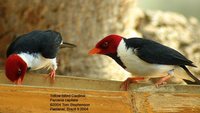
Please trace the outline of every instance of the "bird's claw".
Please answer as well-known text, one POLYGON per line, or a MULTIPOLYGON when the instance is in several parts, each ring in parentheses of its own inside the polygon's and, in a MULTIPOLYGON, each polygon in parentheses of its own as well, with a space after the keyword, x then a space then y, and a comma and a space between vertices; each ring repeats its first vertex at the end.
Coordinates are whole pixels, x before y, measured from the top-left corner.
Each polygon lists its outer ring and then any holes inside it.
POLYGON ((131 77, 133 78, 128 78, 123 82, 121 83, 120 88, 121 89, 125 90, 126 92, 128 89, 130 84, 132 83, 136 83, 141 80, 144 80, 144 77, 131 77))
POLYGON ((170 79, 171 77, 172 76, 168 75, 164 77, 163 77, 156 82, 155 85, 157 88, 162 85, 166 85, 168 83, 166 81, 170 79))
POLYGON ((55 70, 52 70, 49 74, 49 76, 50 78, 55 80, 55 70))
POLYGON ((20 78, 17 80, 13 82, 17 85, 22 85, 22 79, 20 78))
POLYGON ((54 84, 55 78, 56 73, 55 70, 52 70, 49 74, 49 76, 52 84, 53 82, 54 84))
POLYGON ((158 88, 161 86, 163 86, 167 84, 167 82, 157 83, 156 81, 155 85, 157 89, 158 88))

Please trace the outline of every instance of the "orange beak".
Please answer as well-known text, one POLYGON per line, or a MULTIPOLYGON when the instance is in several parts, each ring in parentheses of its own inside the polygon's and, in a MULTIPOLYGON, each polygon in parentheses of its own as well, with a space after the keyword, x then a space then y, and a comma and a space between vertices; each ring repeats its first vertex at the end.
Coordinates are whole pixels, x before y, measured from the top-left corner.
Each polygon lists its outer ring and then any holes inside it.
POLYGON ((90 50, 88 54, 90 55, 97 54, 101 52, 101 49, 97 48, 92 48, 94 49, 90 50))

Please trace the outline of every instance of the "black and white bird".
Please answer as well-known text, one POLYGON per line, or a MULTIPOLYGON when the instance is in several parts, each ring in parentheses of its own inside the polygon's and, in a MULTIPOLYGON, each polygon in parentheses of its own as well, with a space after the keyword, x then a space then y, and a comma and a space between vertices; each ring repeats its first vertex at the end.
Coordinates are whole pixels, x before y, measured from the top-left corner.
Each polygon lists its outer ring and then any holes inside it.
POLYGON ((51 70, 50 74, 49 75, 54 81, 55 77, 55 72, 57 68, 56 56, 59 49, 59 48, 66 47, 72 48, 77 46, 76 45, 64 42, 63 42, 61 34, 58 32, 50 30, 42 31, 37 30, 20 36, 13 41, 10 45, 7 50, 7 57, 5 65, 5 73, 8 79, 17 84, 22 84, 25 74, 28 70, 37 70, 43 68, 50 68, 51 70))
POLYGON ((142 80, 147 77, 159 77, 163 75, 163 76, 156 84, 157 86, 162 84, 170 78, 176 68, 176 67, 180 67, 184 69, 189 76, 197 83, 200 84, 200 80, 199 80, 188 70, 186 66, 189 66, 196 67, 193 63, 193 62, 187 59, 187 58, 177 51, 173 49, 154 41, 142 38, 130 38, 126 39, 121 36, 117 35, 109 35, 100 41, 96 44, 95 48, 89 51, 89 54, 101 54, 106 55, 110 57, 116 61, 119 65, 137 77, 131 78, 129 78, 122 83, 121 87, 122 87, 126 90, 128 89, 128 85, 131 83, 137 82, 138 80, 142 80), (166 73, 167 75, 165 76, 162 74, 166 73))

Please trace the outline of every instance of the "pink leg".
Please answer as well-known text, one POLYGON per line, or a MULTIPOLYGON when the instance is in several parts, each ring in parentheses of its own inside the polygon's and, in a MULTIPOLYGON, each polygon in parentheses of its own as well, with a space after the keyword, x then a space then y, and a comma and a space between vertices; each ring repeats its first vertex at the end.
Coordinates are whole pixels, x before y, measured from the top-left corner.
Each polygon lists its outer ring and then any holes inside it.
POLYGON ((13 82, 18 85, 22 85, 22 79, 20 78, 17 80, 13 82))
POLYGON ((52 84, 54 82, 56 73, 54 69, 53 68, 49 74, 49 78, 50 77, 52 84))
POLYGON ((167 83, 165 82, 171 78, 171 75, 166 75, 168 76, 163 77, 160 79, 155 83, 156 87, 160 87, 158 86, 163 85, 167 83))
POLYGON ((122 83, 120 86, 120 88, 121 88, 126 91, 128 90, 130 84, 132 83, 136 83, 141 80, 144 80, 144 77, 131 77, 133 78, 128 78, 123 82, 122 83))

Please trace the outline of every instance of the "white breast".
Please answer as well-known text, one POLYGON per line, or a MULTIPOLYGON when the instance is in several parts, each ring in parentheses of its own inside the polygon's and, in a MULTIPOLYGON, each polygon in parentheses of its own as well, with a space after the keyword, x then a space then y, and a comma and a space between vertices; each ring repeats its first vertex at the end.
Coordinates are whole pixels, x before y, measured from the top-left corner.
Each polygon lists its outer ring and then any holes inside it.
POLYGON ((134 75, 135 76, 163 76, 162 74, 166 72, 167 73, 168 71, 173 69, 175 67, 171 65, 167 65, 151 64, 146 62, 142 60, 137 56, 134 54, 133 49, 133 48, 126 49, 128 48, 126 48, 124 40, 122 40, 119 45, 117 50, 118 54, 118 55, 124 64, 127 68, 127 72, 128 71, 134 75))
POLYGON ((44 57, 40 54, 35 54, 37 53, 33 54, 21 53, 18 55, 27 63, 28 67, 31 67, 31 70, 35 70, 43 68, 57 68, 56 59, 57 58, 52 59, 48 59, 44 57))

